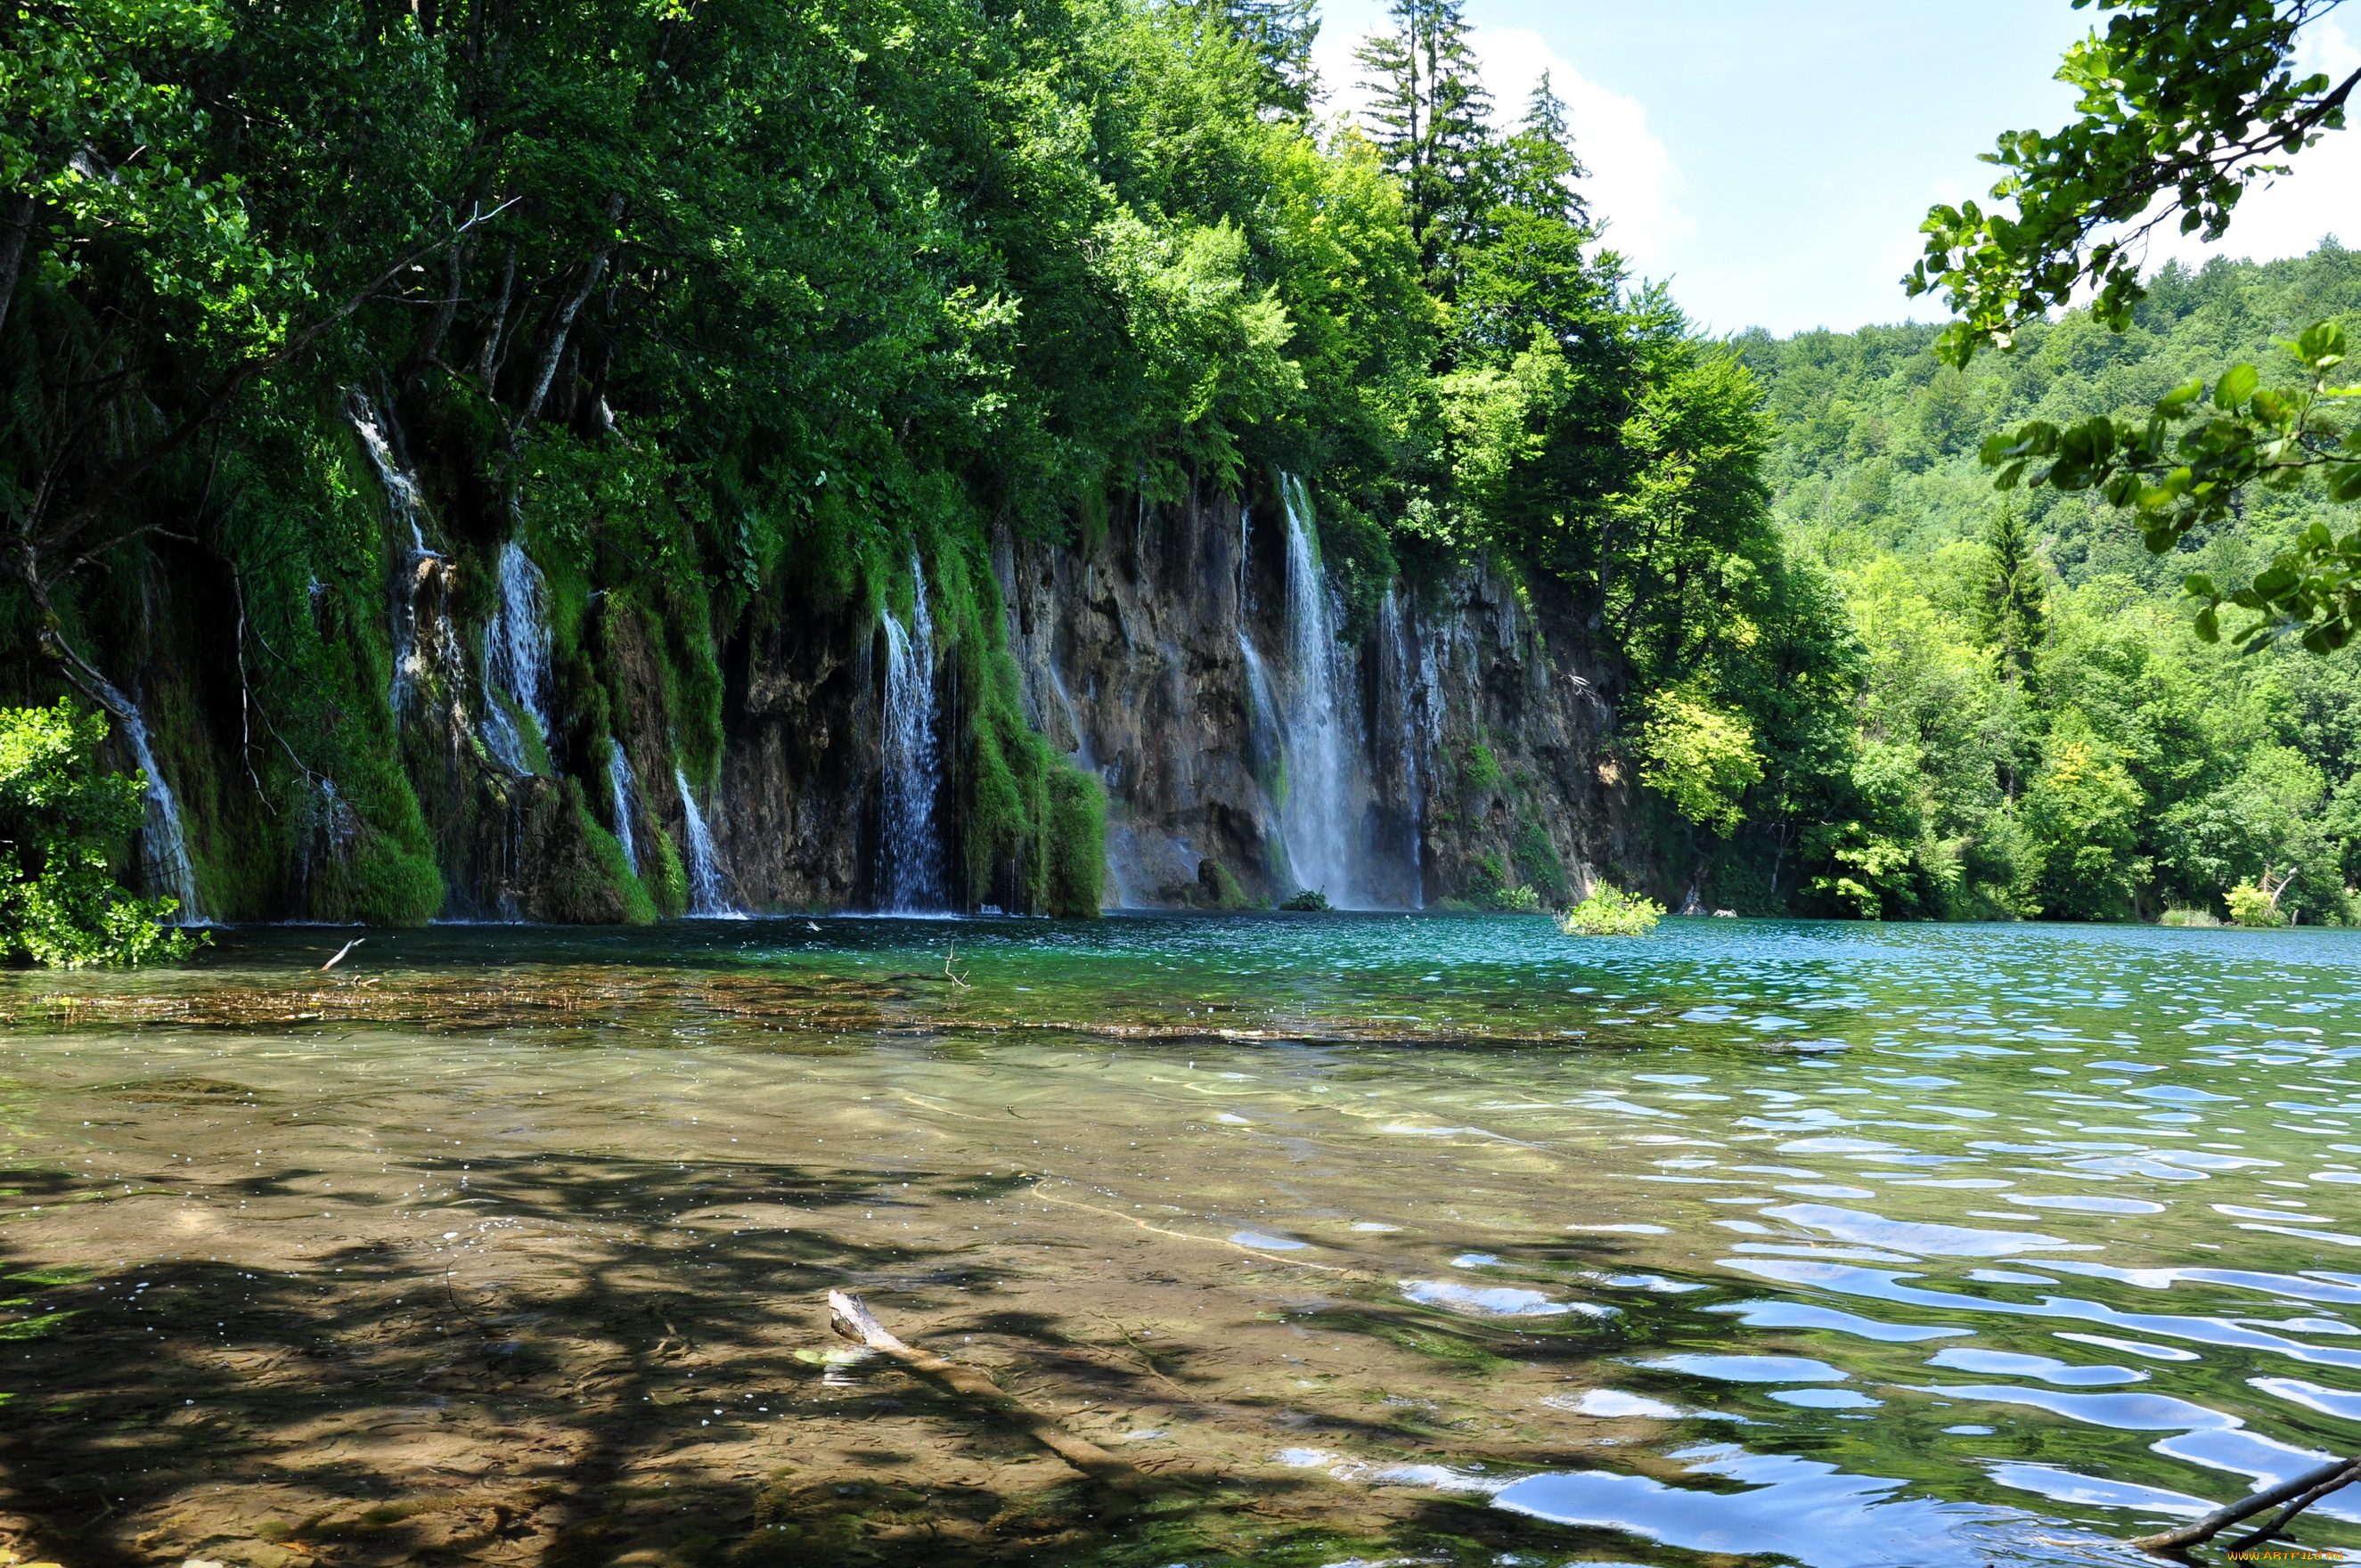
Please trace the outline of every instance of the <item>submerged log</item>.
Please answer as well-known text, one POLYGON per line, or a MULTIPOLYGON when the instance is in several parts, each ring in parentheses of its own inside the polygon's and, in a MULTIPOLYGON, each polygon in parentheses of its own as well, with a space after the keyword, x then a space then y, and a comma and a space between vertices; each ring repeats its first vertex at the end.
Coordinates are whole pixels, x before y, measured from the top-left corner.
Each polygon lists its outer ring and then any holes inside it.
POLYGON ((2187 1525, 2134 1540, 2130 1544, 2151 1553, 2176 1552, 2204 1542, 2235 1523, 2284 1502, 2289 1506, 2265 1528, 2232 1544, 2231 1551, 2253 1548, 2282 1530, 2296 1515, 2323 1497, 2361 1478, 2361 1457, 2334 1460, 2216 1510, 2187 1525))
POLYGON ((926 1376, 1025 1433, 1085 1475, 1112 1487, 1129 1491, 1145 1486, 1148 1478, 1129 1463, 1068 1431, 1052 1419, 1033 1410, 1007 1394, 981 1373, 936 1354, 909 1345, 885 1329, 856 1296, 832 1289, 827 1297, 833 1331, 926 1376))

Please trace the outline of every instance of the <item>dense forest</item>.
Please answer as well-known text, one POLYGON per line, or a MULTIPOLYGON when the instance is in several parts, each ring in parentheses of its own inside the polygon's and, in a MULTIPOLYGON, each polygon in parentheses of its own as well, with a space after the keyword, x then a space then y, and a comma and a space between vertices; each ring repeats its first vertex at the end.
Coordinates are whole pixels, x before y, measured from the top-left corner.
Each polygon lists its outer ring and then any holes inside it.
MULTIPOLYGON (((1401 0, 1362 55, 1375 105, 1359 125, 1317 115, 1309 0, 503 5, 112 0, 10 6, 0 88, 0 495, 12 568, 0 596, 0 680, 28 707, 68 696, 111 717, 118 762, 169 782, 171 832, 120 833, 109 853, 126 877, 215 918, 637 920, 719 907, 708 826, 731 754, 803 781, 723 835, 829 834, 871 844, 861 868, 741 904, 896 906, 894 705, 875 667, 918 660, 936 903, 1082 915, 1100 907, 1109 772, 1048 726, 1012 651, 1007 561, 1054 549, 1094 560, 1125 518, 1208 519, 1209 497, 1268 516, 1300 482, 1342 640, 1477 569, 1506 583, 1534 654, 1578 668, 1620 847, 1592 872, 1743 910, 1876 917, 2152 917, 2286 876, 2285 913, 2337 920, 2361 814, 2347 660, 2236 659, 2190 639, 2167 562, 2084 499, 2034 491, 2004 509, 1972 456, 1983 434, 2034 410, 2136 404, 2223 351, 2269 362, 2272 338, 2354 304, 2349 257, 2163 276, 2125 335, 2070 317, 1966 373, 1936 366, 1927 328, 1710 342, 1629 270, 1584 203, 1582 158, 1550 88, 1495 112, 1454 0, 1401 0)), ((1422 893, 1478 906, 1529 906, 1577 893, 1579 845, 1477 726, 1407 808, 1481 827, 1450 859, 1412 822, 1422 893)), ((2301 495, 2274 495, 2194 554, 2253 552, 2305 514, 2301 495)), ((1246 896, 1209 860, 1208 896, 1246 896)))
POLYGON ((1842 587, 1865 660, 1848 782, 1815 825, 1832 857, 1818 886, 1870 915, 2152 919, 2174 906, 2223 916, 2232 889, 2290 877, 2279 910, 2302 921, 2348 919, 2346 889, 2361 871, 2361 685, 2349 653, 2319 659, 2290 644, 2248 656, 2193 638, 2180 581, 2192 569, 2230 580, 2249 575, 2304 526, 2339 514, 2312 487, 2252 491, 2235 525, 2192 535, 2173 554, 2150 554, 2134 521, 2095 495, 2039 488, 1998 495, 1976 452, 1986 434, 2029 419, 2140 411, 2191 378, 2246 361, 2280 384, 2301 379, 2285 343, 2316 320, 2361 321, 2361 258, 2331 240, 2308 258, 2260 265, 2225 259, 2157 273, 2129 330, 2115 334, 2081 312, 2027 332, 2015 354, 1983 356, 1964 374, 1932 357, 1933 326, 1738 339, 1780 435, 1766 473, 1789 548, 1842 587))

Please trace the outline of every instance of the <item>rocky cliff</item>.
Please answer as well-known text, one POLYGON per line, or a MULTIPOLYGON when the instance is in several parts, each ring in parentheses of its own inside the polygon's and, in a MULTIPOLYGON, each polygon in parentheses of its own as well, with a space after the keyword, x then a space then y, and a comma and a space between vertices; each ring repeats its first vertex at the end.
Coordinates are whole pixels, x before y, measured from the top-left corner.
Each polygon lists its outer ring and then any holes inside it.
POLYGON ((134 858, 137 876, 212 918, 631 920, 793 910, 1271 906, 1309 889, 1342 908, 1530 907, 1577 898, 1600 873, 1676 895, 1609 744, 1614 718, 1573 606, 1491 565, 1465 564, 1348 593, 1323 565, 1314 496, 1274 476, 1240 497, 1116 505, 1104 526, 1055 545, 999 531, 987 552, 938 540, 877 563, 851 591, 821 592, 787 561, 765 591, 720 599, 698 576, 665 577, 579 527, 569 535, 435 458, 439 441, 355 394, 344 411, 354 459, 352 570, 306 586, 277 638, 249 632, 247 585, 224 597, 166 556, 147 557, 131 630, 97 639, 152 736, 118 724, 120 761, 167 779, 134 858), (277 642, 317 643, 306 699, 324 704, 306 755, 271 713, 298 701, 250 666, 302 668, 277 642))

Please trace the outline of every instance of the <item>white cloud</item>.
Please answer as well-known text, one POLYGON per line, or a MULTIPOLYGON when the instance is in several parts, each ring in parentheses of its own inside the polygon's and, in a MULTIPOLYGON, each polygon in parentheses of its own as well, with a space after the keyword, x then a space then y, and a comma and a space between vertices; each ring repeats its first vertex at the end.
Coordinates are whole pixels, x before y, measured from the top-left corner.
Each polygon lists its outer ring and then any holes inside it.
MULTIPOLYGON (((1570 62, 1556 55, 1539 33, 1521 28, 1489 27, 1474 29, 1469 41, 1496 106, 1495 120, 1506 128, 1521 121, 1533 87, 1544 71, 1565 104, 1577 155, 1589 172, 1580 187, 1594 214, 1609 224, 1608 242, 1642 273, 1662 273, 1675 246, 1695 227, 1678 205, 1679 176, 1665 148, 1648 129, 1646 109, 1637 101, 1591 82, 1570 62)), ((1368 34, 1323 30, 1315 47, 1315 62, 1326 89, 1326 112, 1357 119, 1367 102, 1355 53, 1368 34)))

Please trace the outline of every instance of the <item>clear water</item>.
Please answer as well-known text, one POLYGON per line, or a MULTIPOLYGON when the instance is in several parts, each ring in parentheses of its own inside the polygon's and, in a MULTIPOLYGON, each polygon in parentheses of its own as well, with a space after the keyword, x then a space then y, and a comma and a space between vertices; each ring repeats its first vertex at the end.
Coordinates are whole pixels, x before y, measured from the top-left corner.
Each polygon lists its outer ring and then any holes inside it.
MULTIPOLYGON (((839 1486, 833 1453, 987 1485, 953 1413, 826 1358, 817 1301, 853 1287, 906 1336, 992 1368, 1097 1440, 1216 1475, 1224 1549, 1252 1560, 1259 1529, 1325 1530, 1458 1562, 1434 1510, 1524 1531, 1508 1557, 1695 1564, 1716 1552, 1852 1565, 2142 1561, 2121 1543, 2361 1445, 2361 934, 1670 921, 1653 938, 1562 938, 1544 919, 1513 916, 1116 917, 1088 925, 836 918, 641 931, 379 933, 332 974, 324 933, 233 934, 199 970, 179 977, 11 977, 12 1257, 129 1283, 236 1261, 242 1278, 359 1289, 365 1257, 396 1324, 428 1274, 558 1324, 660 1297, 712 1370, 744 1379, 711 1486, 788 1460, 839 1486)), ((599 1425, 601 1384, 522 1409, 540 1384, 446 1395, 488 1409, 485 1429, 638 1451, 599 1425)), ((2361 1497, 2331 1498, 2294 1527, 2304 1545, 2361 1547, 2361 1497)), ((218 1477, 123 1504, 125 1519, 169 1518, 218 1477)), ((251 1440, 301 1443, 292 1415, 248 1414, 251 1440)), ((1129 1562, 1122 1531, 1071 1560, 1129 1562)), ((723 1444, 725 1417, 665 1442, 723 1444)), ((72 1334, 28 1343, 27 1377, 72 1334)))

